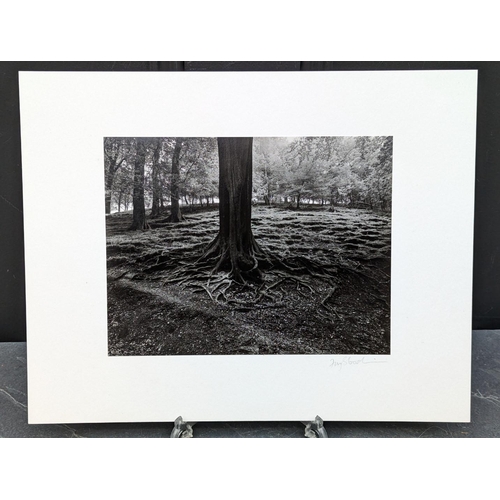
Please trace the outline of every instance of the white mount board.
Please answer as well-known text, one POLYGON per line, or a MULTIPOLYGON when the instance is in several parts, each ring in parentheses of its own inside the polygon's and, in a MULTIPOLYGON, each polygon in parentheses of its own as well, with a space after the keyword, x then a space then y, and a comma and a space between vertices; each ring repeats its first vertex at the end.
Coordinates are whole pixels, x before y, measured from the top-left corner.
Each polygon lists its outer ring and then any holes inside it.
POLYGON ((362 421, 469 421, 470 407, 473 210, 477 84, 477 71, 404 71, 398 72, 130 73, 20 72, 20 83, 28 344, 28 409, 29 423, 171 421, 181 414, 186 421, 312 420, 318 414, 325 420, 362 421), (107 323, 103 137, 159 136, 340 136, 394 136, 392 228, 391 355, 383 356, 290 355, 110 357, 107 353, 107 323))

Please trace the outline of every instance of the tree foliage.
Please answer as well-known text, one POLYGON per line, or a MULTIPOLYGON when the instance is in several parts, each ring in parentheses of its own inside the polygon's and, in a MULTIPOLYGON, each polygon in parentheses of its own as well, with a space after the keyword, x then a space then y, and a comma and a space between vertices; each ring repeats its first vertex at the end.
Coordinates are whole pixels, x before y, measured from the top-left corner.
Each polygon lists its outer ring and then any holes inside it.
POLYGON ((256 139, 257 145, 255 149, 255 162, 256 166, 254 194, 258 200, 266 201, 265 196, 276 202, 294 203, 297 208, 303 203, 316 203, 386 210, 390 209, 392 166, 392 137, 302 137, 294 139, 256 139))
MULTIPOLYGON (((393 137, 355 137, 339 137, 255 138, 253 142, 253 179, 252 198, 254 203, 275 204, 283 203, 296 209, 305 204, 321 204, 333 208, 337 206, 364 208, 388 211, 391 206, 392 162, 393 137)), ((152 217, 157 217, 161 212, 170 208, 172 191, 178 189, 176 196, 183 211, 196 205, 208 205, 218 202, 219 176, 219 162, 216 138, 166 138, 141 138, 144 149, 144 204, 152 217), (172 176, 172 159, 178 154, 178 176, 172 176)), ((104 142, 106 209, 107 213, 131 210, 132 206, 137 149, 135 145, 138 138, 106 138, 104 142)))

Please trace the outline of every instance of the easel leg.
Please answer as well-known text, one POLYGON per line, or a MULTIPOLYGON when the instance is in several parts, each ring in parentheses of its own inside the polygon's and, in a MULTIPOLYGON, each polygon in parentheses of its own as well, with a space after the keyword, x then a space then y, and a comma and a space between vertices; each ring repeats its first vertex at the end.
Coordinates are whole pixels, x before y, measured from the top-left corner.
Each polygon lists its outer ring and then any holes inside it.
POLYGON ((316 416, 315 420, 311 422, 302 422, 305 426, 305 436, 308 438, 328 438, 328 435, 323 425, 323 420, 318 416, 316 416))
POLYGON ((184 421, 181 416, 180 416, 175 419, 174 426, 170 436, 172 438, 193 438, 193 431, 192 426, 196 423, 189 423, 184 421))

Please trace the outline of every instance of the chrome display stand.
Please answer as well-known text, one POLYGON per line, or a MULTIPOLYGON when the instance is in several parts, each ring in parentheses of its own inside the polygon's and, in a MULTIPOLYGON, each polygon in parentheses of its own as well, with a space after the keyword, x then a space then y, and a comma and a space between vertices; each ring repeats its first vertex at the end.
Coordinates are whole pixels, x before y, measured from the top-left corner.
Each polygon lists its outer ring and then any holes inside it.
POLYGON ((329 438, 326 429, 324 428, 323 421, 319 416, 316 416, 315 420, 310 422, 302 422, 305 426, 305 436, 308 438, 329 438))
POLYGON ((171 433, 170 438, 193 438, 193 428, 192 428, 195 423, 189 423, 184 421, 180 415, 174 422, 174 427, 171 433))
MULTIPOLYGON (((302 422, 305 427, 304 435, 308 438, 328 438, 328 435, 325 428, 324 429, 323 420, 317 415, 314 421, 306 422, 302 422)), ((175 421, 173 429, 170 436, 172 438, 194 438, 193 431, 194 422, 185 422, 181 416, 178 416, 175 421)))

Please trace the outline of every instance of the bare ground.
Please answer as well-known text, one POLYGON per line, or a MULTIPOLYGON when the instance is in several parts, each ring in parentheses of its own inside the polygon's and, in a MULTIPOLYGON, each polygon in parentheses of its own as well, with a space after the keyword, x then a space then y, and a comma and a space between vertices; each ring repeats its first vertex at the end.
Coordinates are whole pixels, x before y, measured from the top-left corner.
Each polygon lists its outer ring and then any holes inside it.
POLYGON ((187 214, 186 221, 176 224, 166 222, 166 217, 150 221, 151 231, 127 231, 131 221, 131 214, 114 214, 107 217, 109 355, 289 354, 390 354, 390 215, 366 210, 339 208, 332 212, 322 208, 305 207, 298 211, 259 206, 253 208, 252 226, 257 241, 263 249, 283 262, 295 264, 312 263, 320 272, 289 273, 273 268, 265 272, 263 283, 246 286, 229 285, 223 274, 207 278, 206 274, 196 274, 196 261, 218 232, 218 210, 187 214))

